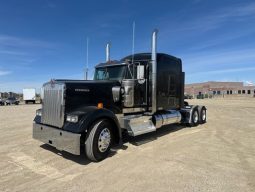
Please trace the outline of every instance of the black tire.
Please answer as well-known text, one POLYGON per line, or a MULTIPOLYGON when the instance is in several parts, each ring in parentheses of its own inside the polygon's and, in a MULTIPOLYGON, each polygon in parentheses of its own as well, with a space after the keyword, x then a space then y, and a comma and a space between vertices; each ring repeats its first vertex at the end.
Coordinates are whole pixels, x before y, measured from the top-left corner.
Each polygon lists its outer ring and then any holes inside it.
POLYGON ((85 142, 85 148, 86 154, 88 158, 89 159, 93 161, 100 161, 104 159, 108 156, 111 146, 113 142, 112 126, 110 122, 108 120, 102 119, 93 124, 90 129, 90 130, 87 134, 85 142), (100 135, 102 138, 102 133, 103 135, 106 131, 109 136, 110 134, 110 141, 108 147, 103 150, 99 146, 99 145, 102 146, 99 144, 100 140, 99 142, 100 135))
POLYGON ((192 114, 191 119, 191 126, 197 126, 199 123, 199 114, 198 109, 195 109, 193 110, 191 116, 192 114))
POLYGON ((204 107, 203 106, 200 112, 200 123, 202 124, 206 123, 207 117, 206 108, 204 107))

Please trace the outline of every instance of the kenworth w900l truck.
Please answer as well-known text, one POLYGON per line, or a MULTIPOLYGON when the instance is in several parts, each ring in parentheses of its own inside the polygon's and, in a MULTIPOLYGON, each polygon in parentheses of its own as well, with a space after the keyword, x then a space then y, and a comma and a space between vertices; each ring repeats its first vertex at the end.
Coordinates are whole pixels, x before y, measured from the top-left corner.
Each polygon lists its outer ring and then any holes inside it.
POLYGON ((109 57, 109 45, 107 45, 106 53, 107 57, 106 62, 98 64, 95 68, 94 80, 52 80, 43 85, 42 102, 42 108, 37 110, 33 125, 33 138, 53 146, 60 150, 66 151, 80 156, 80 147, 84 146, 87 157, 93 161, 100 161, 107 157, 110 149, 113 145, 121 144, 123 134, 126 133, 131 136, 136 136, 155 131, 162 126, 177 123, 181 123, 190 126, 195 126, 206 122, 206 106, 190 105, 184 101, 184 73, 182 70, 182 63, 181 59, 162 53, 157 53, 157 31, 154 31, 152 37, 152 53, 133 54, 124 58, 119 61, 111 61, 109 57))

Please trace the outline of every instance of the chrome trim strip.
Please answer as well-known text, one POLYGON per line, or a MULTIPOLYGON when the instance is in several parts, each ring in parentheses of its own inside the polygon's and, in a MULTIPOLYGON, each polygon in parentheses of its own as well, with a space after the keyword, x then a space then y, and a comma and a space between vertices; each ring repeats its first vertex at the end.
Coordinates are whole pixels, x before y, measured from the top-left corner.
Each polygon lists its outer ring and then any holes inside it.
POLYGON ((130 113, 139 112, 143 112, 147 109, 143 108, 123 108, 123 113, 130 113))

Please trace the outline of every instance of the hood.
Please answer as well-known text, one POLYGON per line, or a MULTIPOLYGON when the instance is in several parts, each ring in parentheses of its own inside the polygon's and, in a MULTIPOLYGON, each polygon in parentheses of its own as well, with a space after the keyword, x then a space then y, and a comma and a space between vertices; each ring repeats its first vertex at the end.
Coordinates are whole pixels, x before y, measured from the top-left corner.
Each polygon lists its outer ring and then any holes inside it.
POLYGON ((88 80, 56 80, 56 82, 60 82, 65 84, 65 109, 66 113, 72 112, 72 111, 81 109, 88 106, 97 106, 98 103, 103 103, 104 108, 111 109, 116 108, 116 105, 120 105, 122 103, 116 103, 113 101, 113 97, 112 88, 117 86, 121 86, 119 81, 104 81, 98 80, 100 81, 88 80))

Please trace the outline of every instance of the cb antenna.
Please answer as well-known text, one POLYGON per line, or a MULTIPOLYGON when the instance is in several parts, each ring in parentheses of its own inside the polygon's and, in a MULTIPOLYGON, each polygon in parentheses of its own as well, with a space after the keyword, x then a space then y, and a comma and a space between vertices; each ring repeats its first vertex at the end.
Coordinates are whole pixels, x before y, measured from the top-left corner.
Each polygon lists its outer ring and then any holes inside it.
POLYGON ((89 38, 87 37, 86 53, 86 62, 85 75, 84 79, 87 80, 88 80, 88 73, 89 69, 88 68, 88 61, 89 47, 89 38))

